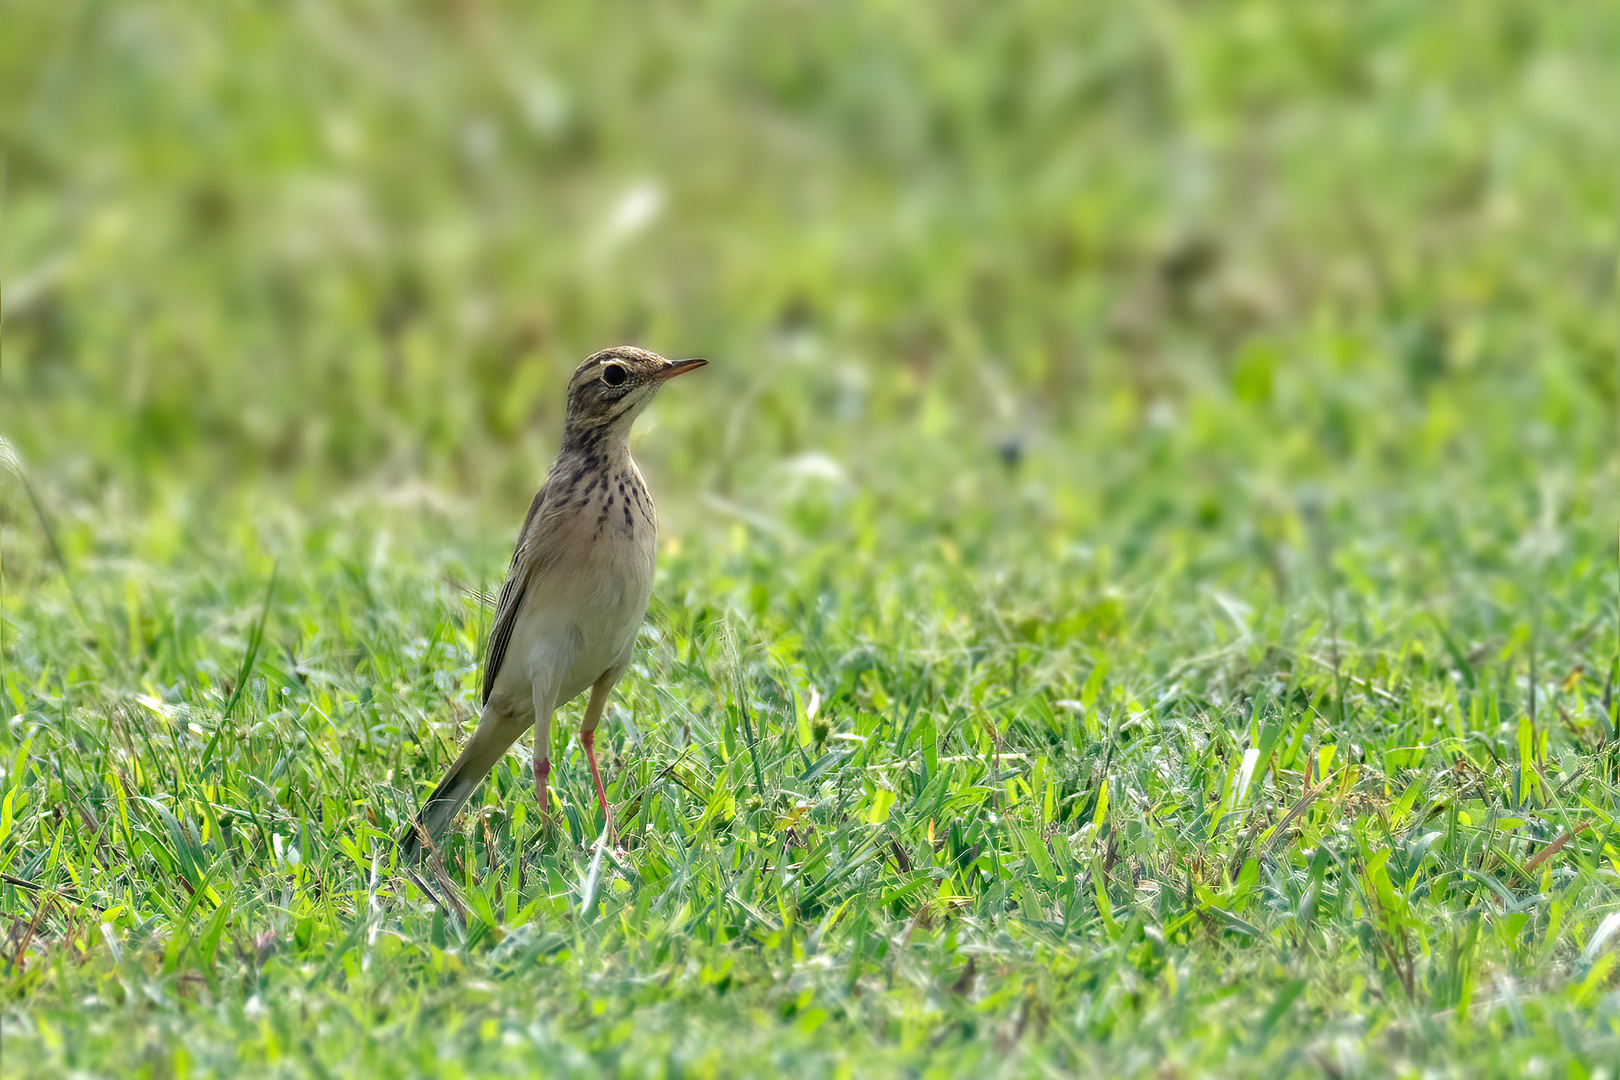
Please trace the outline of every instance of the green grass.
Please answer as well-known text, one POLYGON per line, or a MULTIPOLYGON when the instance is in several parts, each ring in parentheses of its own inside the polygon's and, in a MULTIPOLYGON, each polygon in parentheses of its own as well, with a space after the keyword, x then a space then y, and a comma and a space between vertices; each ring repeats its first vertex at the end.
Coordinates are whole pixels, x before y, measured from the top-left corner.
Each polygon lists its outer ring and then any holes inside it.
POLYGON ((218 1075, 1609 1076, 1620 1058, 1620 443, 1620 312, 1612 183, 1620 17, 1596 5, 1327 3, 595 7, 537 22, 519 5, 84 3, 0 8, 0 433, 16 456, 0 461, 0 1069, 8 1076, 218 1075), (554 749, 561 835, 542 842, 524 753, 503 761, 445 845, 449 913, 389 870, 389 842, 453 756, 475 711, 490 592, 558 434, 561 380, 585 352, 625 339, 714 364, 662 396, 636 445, 664 518, 654 609, 600 739, 627 848, 597 855, 593 791, 565 709, 554 749))

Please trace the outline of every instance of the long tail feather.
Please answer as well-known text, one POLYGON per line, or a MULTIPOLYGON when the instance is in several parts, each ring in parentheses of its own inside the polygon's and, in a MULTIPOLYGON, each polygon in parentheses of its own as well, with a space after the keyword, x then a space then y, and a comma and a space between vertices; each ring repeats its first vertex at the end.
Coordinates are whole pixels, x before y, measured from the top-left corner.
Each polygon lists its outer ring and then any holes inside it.
POLYGON ((428 847, 436 844, 448 828, 456 813, 482 780, 482 774, 469 780, 464 771, 453 770, 434 790, 397 842, 401 860, 411 864, 417 862, 428 847))
POLYGON ((481 723, 443 779, 429 796, 411 823, 396 842, 400 860, 404 865, 413 865, 421 860, 425 852, 437 844, 461 807, 476 790, 505 751, 525 728, 521 726, 505 726, 489 723, 487 717, 481 723))

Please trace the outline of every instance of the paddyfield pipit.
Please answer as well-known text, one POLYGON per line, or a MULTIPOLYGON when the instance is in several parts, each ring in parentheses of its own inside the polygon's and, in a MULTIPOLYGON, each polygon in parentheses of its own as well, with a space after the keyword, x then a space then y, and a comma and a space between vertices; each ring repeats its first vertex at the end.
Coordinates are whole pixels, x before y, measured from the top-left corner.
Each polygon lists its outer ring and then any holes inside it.
POLYGON ((549 819, 550 728, 554 710, 589 688, 591 692, 579 732, 610 838, 613 822, 594 752, 594 735, 610 693, 630 663, 650 595, 655 557, 656 512, 627 442, 632 423, 668 379, 707 364, 704 359, 668 360, 640 348, 622 346, 597 352, 578 365, 568 386, 566 422, 560 451, 527 513, 501 593, 484 665, 481 715, 477 728, 399 843, 402 857, 413 862, 444 833, 454 815, 512 743, 532 725, 535 790, 543 815, 549 819))

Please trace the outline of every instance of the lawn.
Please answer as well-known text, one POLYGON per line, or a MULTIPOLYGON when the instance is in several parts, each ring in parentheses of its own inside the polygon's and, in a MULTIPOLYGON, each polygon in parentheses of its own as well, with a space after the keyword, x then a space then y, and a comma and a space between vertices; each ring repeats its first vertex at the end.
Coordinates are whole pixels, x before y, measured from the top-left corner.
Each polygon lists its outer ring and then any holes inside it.
POLYGON ((575 5, 64 1, 0 6, 0 1071, 6 1076, 1556 1076, 1617 1078, 1620 1035, 1620 227, 1614 212, 1620 9, 1595 4, 1342 2, 575 5), (522 515, 558 441, 566 375, 584 354, 625 340, 712 364, 662 393, 634 442, 662 518, 653 607, 598 739, 624 846, 607 850, 569 705, 553 736, 556 835, 543 836, 522 741, 452 829, 433 897, 397 871, 390 844, 471 730, 492 608, 522 515))

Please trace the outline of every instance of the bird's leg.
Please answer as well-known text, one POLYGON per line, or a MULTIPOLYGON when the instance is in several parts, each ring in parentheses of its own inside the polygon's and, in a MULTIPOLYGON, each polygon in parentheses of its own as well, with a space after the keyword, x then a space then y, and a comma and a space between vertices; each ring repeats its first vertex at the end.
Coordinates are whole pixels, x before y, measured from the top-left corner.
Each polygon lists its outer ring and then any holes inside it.
POLYGON ((582 731, 580 736, 581 744, 586 752, 590 770, 604 817, 606 834, 611 842, 613 838, 612 816, 598 768, 594 750, 594 731, 582 731))
POLYGON ((536 710, 536 719, 533 748, 533 770, 536 794, 543 830, 549 836, 552 830, 552 820, 548 784, 551 766, 550 757, 550 733, 552 712, 549 703, 539 701, 537 693, 536 710))
POLYGON ((536 796, 540 811, 544 815, 549 817, 549 806, 548 783, 550 768, 549 758, 543 758, 537 754, 533 766, 536 796))
POLYGON ((595 730, 605 709, 606 702, 619 673, 615 671, 610 671, 597 680, 593 685, 580 733, 581 744, 586 753, 590 770, 604 817, 606 837, 610 843, 615 841, 612 815, 598 767, 594 750, 595 730))

